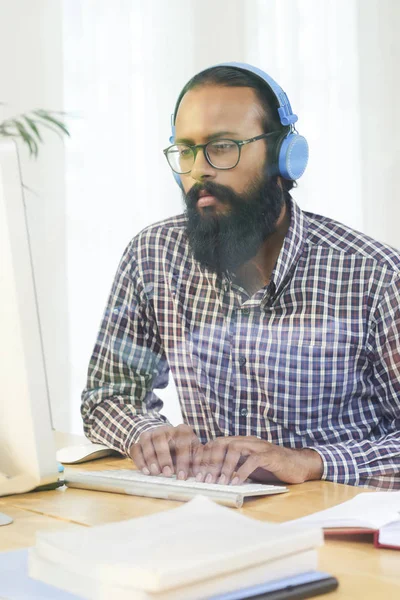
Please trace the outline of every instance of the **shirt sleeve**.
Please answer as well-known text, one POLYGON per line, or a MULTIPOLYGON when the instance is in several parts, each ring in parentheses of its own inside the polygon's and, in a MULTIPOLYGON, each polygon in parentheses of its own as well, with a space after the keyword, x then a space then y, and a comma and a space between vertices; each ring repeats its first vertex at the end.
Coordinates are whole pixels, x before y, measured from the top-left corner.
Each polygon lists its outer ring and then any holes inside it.
POLYGON ((131 245, 126 249, 119 266, 102 320, 96 343, 90 360, 86 387, 82 394, 81 412, 86 436, 94 442, 102 443, 128 456, 131 445, 137 441, 142 432, 168 423, 167 419, 159 413, 164 403, 153 393, 153 388, 163 388, 167 386, 169 369, 152 308, 146 296, 144 286, 136 262, 131 245))
POLYGON ((371 375, 374 383, 375 397, 369 401, 380 403, 381 426, 387 433, 383 436, 372 437, 361 441, 354 441, 330 445, 313 447, 320 455, 324 464, 323 479, 349 484, 386 489, 400 489, 400 285, 399 276, 396 274, 380 301, 373 315, 367 346, 367 350, 371 357, 371 375))

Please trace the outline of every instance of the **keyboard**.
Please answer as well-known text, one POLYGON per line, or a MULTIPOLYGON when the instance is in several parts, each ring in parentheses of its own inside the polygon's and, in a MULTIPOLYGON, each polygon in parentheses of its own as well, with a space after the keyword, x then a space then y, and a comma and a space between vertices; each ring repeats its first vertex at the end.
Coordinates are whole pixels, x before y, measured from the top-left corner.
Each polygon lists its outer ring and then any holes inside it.
POLYGON ((145 475, 139 471, 128 469, 93 471, 81 471, 65 468, 65 484, 69 487, 149 497, 182 501, 187 501, 197 495, 207 496, 219 503, 232 507, 240 508, 246 498, 282 493, 289 491, 285 486, 248 483, 233 486, 198 482, 192 477, 185 480, 178 480, 175 476, 171 477, 145 475))

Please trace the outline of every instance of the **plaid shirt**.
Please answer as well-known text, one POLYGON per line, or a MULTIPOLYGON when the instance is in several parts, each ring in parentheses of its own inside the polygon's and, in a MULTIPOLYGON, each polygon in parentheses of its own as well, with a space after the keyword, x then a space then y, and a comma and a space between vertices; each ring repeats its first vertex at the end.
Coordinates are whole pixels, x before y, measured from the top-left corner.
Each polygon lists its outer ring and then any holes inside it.
POLYGON ((82 412, 86 436, 126 454, 142 432, 168 422, 160 413, 162 403, 153 390, 167 386, 169 369, 176 384, 184 421, 192 427, 203 443, 219 436, 256 436, 276 444, 294 448, 309 447, 317 451, 324 461, 323 479, 356 485, 400 489, 400 253, 328 218, 302 211, 291 201, 291 223, 268 286, 250 296, 229 274, 221 278, 194 260, 187 243, 184 214, 147 227, 129 243, 119 266, 90 363, 87 386, 83 393, 82 412))

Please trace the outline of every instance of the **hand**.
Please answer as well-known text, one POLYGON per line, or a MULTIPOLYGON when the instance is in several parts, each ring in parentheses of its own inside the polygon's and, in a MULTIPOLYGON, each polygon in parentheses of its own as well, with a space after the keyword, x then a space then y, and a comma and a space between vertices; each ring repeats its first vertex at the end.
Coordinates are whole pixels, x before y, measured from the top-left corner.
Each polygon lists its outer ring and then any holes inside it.
POLYGON ((265 482, 278 481, 289 483, 300 483, 309 480, 322 478, 323 466, 321 457, 316 451, 309 449, 291 449, 275 445, 268 442, 252 436, 218 437, 204 446, 202 452, 195 455, 193 469, 196 474, 196 480, 210 483, 233 484, 241 484, 249 477, 265 482))
POLYGON ((146 475, 159 475, 170 476, 175 473, 178 479, 187 479, 191 471, 192 458, 196 451, 201 445, 199 440, 194 432, 189 426, 183 424, 176 427, 168 425, 154 428, 142 433, 137 443, 133 444, 130 449, 130 455, 136 466, 146 475))

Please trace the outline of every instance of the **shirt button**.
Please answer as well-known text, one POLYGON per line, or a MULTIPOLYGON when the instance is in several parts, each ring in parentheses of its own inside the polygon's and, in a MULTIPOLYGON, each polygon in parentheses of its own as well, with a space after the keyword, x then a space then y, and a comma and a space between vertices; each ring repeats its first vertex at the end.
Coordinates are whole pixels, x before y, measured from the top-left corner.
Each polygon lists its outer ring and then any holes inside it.
POLYGON ((240 366, 244 366, 246 363, 246 358, 244 356, 240 356, 238 360, 240 366))
POLYGON ((250 311, 250 309, 246 307, 241 310, 241 311, 243 315, 249 315, 250 311))
POLYGON ((248 415, 248 409, 244 408, 243 407, 240 411, 240 415, 244 417, 248 415))

